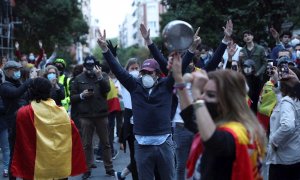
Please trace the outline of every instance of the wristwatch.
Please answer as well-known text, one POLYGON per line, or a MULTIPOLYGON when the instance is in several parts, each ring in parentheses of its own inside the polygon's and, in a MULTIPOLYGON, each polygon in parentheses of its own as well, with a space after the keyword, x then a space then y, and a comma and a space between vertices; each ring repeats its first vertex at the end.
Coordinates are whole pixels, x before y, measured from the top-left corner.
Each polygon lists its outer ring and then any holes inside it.
POLYGON ((198 100, 194 102, 193 105, 194 109, 197 109, 204 106, 205 105, 205 101, 203 100, 198 100))

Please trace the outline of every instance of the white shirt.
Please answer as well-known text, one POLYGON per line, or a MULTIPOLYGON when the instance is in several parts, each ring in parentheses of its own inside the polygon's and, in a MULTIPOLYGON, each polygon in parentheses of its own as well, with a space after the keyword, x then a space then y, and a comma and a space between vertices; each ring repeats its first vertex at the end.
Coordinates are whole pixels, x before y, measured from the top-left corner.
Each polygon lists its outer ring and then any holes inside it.
MULTIPOLYGON (((236 46, 236 51, 232 58, 233 61, 238 61, 239 59, 239 53, 242 48, 243 47, 241 47, 237 45, 236 46)), ((228 58, 228 49, 226 49, 223 55, 224 62, 223 67, 223 69, 225 69, 227 64, 228 58)))

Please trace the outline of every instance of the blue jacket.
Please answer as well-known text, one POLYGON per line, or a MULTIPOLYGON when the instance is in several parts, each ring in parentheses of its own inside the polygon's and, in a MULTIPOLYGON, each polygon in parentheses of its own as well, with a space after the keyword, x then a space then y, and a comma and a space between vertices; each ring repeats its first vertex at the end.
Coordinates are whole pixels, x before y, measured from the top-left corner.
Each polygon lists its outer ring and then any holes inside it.
MULTIPOLYGON (((143 87, 142 83, 141 78, 136 79, 125 70, 121 66, 115 59, 111 52, 109 51, 103 54, 112 71, 121 83, 129 92, 131 96, 132 102, 132 108, 134 120, 134 125, 133 130, 134 134, 146 136, 156 135, 171 134, 171 109, 173 92, 173 88, 174 80, 172 76, 168 76, 163 78, 159 78, 157 83, 152 90, 151 94, 149 96, 149 91, 143 87)), ((191 59, 192 53, 191 53, 184 58, 191 59)))

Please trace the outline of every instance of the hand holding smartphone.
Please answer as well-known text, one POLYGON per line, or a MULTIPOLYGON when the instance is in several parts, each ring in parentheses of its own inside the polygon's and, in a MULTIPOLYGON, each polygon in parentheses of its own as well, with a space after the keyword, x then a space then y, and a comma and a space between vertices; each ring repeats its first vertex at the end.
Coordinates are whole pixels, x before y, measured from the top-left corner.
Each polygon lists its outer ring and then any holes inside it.
POLYGON ((279 80, 287 78, 289 74, 289 71, 288 64, 284 63, 285 64, 281 64, 278 68, 278 76, 279 80))

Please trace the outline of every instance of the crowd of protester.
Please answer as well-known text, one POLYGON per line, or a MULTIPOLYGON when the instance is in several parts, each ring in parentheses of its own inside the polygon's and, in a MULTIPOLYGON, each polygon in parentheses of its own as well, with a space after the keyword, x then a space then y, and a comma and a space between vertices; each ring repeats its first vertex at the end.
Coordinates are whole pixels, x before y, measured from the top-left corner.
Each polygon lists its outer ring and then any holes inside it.
POLYGON ((241 35, 244 42, 238 42, 233 30, 233 23, 229 19, 224 28, 224 37, 214 51, 205 45, 199 35, 200 27, 196 31, 192 44, 185 52, 171 52, 166 58, 150 38, 150 31, 144 24, 140 24, 140 32, 152 56, 142 62, 134 57, 130 58, 124 67, 118 62, 117 47, 107 40, 105 31, 99 31, 98 44, 102 51, 104 59, 100 62, 92 55, 85 56, 83 65, 76 65, 70 76, 65 73, 68 66, 65 60, 57 55, 57 44, 50 58, 44 52, 42 41, 38 42, 40 51, 36 57, 34 53, 22 54, 19 42, 15 43, 15 59, 1 58, 0 67, 0 144, 3 160, 3 177, 30 179, 66 179, 70 176, 81 174, 83 180, 91 177, 93 168, 97 167, 96 163, 103 162, 106 174, 120 180, 124 180, 130 173, 133 180, 179 180, 188 179, 192 180, 209 179, 300 179, 300 101, 300 37, 294 36, 289 32, 277 32, 273 27, 269 30, 277 44, 272 48, 255 42, 255 33, 245 29, 241 35), (113 161, 119 153, 119 149, 126 150, 128 144, 130 159, 127 166, 115 172, 113 161), (115 133, 118 138, 119 146, 114 148, 115 133), (100 141, 93 145, 95 133, 100 141))

